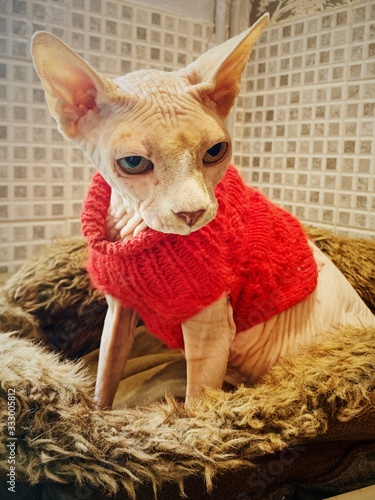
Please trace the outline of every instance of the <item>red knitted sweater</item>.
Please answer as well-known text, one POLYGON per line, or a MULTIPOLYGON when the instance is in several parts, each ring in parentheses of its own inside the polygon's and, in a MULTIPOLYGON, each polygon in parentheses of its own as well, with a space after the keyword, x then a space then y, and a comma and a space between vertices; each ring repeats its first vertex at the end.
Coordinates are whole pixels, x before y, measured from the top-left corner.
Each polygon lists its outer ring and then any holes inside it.
POLYGON ((110 199, 111 189, 99 174, 95 174, 88 192, 81 217, 83 233, 88 242, 89 253, 87 268, 95 286, 121 301, 123 306, 135 309, 151 331, 171 348, 183 348, 181 323, 215 301, 224 293, 230 293, 237 332, 245 330, 298 303, 314 291, 317 283, 317 267, 300 223, 290 214, 272 203, 257 191, 245 185, 235 167, 231 166, 215 190, 219 206, 217 215, 213 221, 199 230, 186 236, 167 234, 148 229, 126 242, 109 242, 106 238, 106 217, 110 199))

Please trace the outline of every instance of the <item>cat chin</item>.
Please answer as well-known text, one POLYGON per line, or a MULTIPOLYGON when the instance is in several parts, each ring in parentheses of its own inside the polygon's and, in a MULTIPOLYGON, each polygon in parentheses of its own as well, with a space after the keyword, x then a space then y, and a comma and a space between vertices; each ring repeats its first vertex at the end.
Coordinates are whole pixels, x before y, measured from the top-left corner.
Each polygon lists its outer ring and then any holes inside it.
POLYGON ((148 224, 148 227, 154 230, 155 231, 167 234, 173 234, 185 236, 201 228, 201 226, 196 229, 188 226, 186 225, 179 227, 167 224, 148 224))
POLYGON ((198 223, 191 227, 186 224, 178 224, 164 223, 159 219, 158 223, 156 224, 151 223, 147 223, 148 227, 156 231, 161 232, 167 234, 174 234, 184 236, 186 236, 201 229, 212 221, 215 218, 213 217, 203 223, 198 223))

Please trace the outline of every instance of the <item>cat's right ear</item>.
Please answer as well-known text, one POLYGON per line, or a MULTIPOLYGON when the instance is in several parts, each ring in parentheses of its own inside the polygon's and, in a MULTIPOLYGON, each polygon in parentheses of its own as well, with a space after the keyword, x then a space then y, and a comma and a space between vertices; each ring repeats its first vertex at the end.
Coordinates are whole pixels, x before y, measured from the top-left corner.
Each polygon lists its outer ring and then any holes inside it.
POLYGON ((100 75, 77 54, 58 38, 50 33, 46 32, 38 32, 32 37, 31 50, 35 68, 42 82, 45 92, 46 100, 52 115, 58 123, 60 131, 70 139, 76 138, 79 133, 78 129, 80 120, 86 117, 95 122, 95 114, 98 119, 101 109, 110 102, 114 103, 120 98, 116 91, 116 85, 111 81, 100 75))

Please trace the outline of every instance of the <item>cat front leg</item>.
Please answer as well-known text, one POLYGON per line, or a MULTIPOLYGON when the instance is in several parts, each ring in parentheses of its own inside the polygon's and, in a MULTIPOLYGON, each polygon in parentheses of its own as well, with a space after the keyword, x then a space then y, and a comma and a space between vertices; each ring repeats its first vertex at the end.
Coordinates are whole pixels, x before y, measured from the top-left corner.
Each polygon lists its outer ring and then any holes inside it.
POLYGON ((191 399, 200 396, 204 387, 221 388, 223 383, 228 361, 229 353, 236 332, 231 304, 227 294, 225 294, 217 301, 207 307, 194 316, 185 321, 182 325, 185 355, 187 364, 187 380, 186 401, 187 405, 191 399))
MULTIPOLYGON (((111 407, 131 349, 134 341, 137 318, 137 314, 132 309, 123 307, 119 301, 110 295, 106 295, 108 308, 102 332, 94 400, 98 408, 107 408, 111 407)), ((110 241, 120 240, 124 242, 132 238, 146 227, 141 217, 129 206, 125 202, 116 192, 112 191, 111 200, 106 221, 106 228, 107 236, 110 241)))
POLYGON ((113 401, 134 341, 137 319, 137 315, 135 311, 129 308, 124 308, 118 300, 108 295, 106 295, 108 308, 104 324, 101 340, 99 354, 99 359, 94 400, 98 408, 102 409, 107 408, 111 408, 113 401))

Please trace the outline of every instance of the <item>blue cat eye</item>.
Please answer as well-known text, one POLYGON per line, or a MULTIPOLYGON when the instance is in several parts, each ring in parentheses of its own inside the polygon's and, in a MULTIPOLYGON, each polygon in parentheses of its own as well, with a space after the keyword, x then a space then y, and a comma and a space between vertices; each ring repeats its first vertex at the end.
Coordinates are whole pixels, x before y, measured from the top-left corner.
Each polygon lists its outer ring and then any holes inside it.
POLYGON ((228 143, 226 142, 221 142, 216 144, 209 149, 208 149, 203 157, 203 163, 206 164, 214 164, 218 162, 223 159, 227 152, 228 148, 228 143))
POLYGON ((142 156, 129 156, 118 159, 117 162, 118 166, 125 172, 132 175, 141 174, 147 171, 152 170, 154 166, 152 162, 148 159, 142 156))

